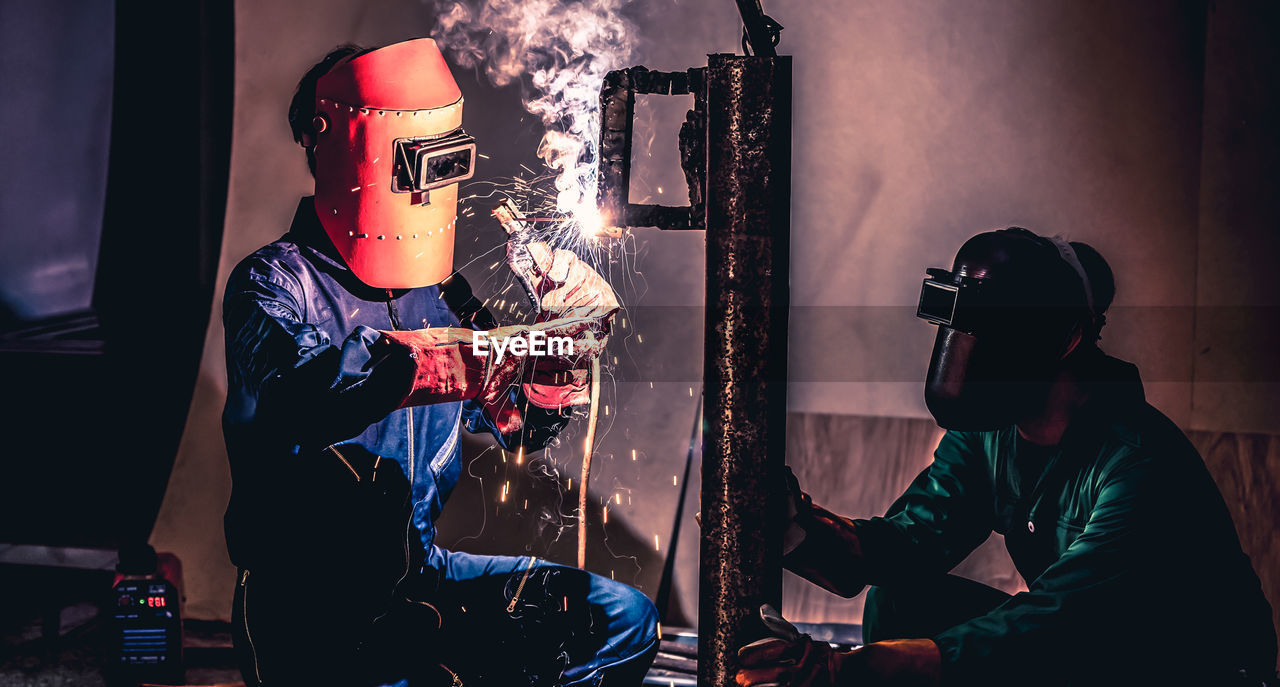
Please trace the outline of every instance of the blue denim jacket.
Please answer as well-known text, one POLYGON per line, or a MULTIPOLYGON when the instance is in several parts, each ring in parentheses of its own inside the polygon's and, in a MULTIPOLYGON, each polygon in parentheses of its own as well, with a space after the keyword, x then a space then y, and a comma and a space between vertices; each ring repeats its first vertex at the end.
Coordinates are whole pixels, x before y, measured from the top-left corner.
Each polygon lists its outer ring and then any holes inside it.
MULTIPOLYGON (((392 291, 370 287, 358 281, 340 259, 315 215, 313 198, 302 198, 289 233, 241 260, 230 275, 224 297, 228 390, 222 421, 234 483, 225 521, 228 546, 233 562, 246 568, 272 544, 269 509, 283 498, 279 485, 289 483, 290 458, 333 444, 359 444, 375 454, 398 461, 412 485, 413 517, 425 551, 433 552, 434 521, 460 477, 458 429, 461 423, 471 432, 490 432, 505 449, 521 443, 528 449, 542 448, 568 419, 554 412, 528 408, 521 436, 503 436, 483 409, 471 400, 395 409, 405 380, 399 376, 389 387, 370 364, 369 348, 381 330, 463 325, 438 286, 392 291)), ((512 391, 512 403, 520 403, 518 389, 512 391)))

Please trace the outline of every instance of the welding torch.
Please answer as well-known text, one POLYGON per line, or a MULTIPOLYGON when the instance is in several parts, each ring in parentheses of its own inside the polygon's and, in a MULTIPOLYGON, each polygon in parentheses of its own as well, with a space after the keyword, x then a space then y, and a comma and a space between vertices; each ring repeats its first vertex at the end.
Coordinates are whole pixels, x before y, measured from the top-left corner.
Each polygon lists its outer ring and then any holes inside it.
POLYGON ((529 300, 532 308, 535 312, 540 310, 540 300, 533 286, 533 271, 537 267, 528 246, 531 240, 531 232, 520 211, 511 199, 507 198, 503 203, 494 209, 492 213, 508 235, 508 263, 529 300))

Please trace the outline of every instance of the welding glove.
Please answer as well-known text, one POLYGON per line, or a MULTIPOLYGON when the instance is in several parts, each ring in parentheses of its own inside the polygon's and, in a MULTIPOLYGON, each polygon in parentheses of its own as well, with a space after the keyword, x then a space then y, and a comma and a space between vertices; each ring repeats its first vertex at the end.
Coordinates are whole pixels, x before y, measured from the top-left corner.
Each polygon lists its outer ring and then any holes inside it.
POLYGON ((594 317, 600 320, 606 331, 608 321, 619 307, 614 291, 605 279, 588 264, 571 251, 562 249, 553 249, 540 241, 526 245, 533 262, 529 277, 531 284, 539 298, 541 311, 551 317, 594 317))
POLYGON ((804 517, 808 516, 812 501, 800 488, 797 479, 789 466, 784 466, 788 489, 787 491, 786 510, 787 526, 784 531, 783 546, 783 552, 784 556, 798 548, 805 538, 806 532, 801 523, 804 517), (804 511, 802 516, 802 507, 804 511))
MULTIPOLYGON (((786 517, 787 525, 784 532, 783 545, 783 552, 785 557, 801 545, 807 533, 801 524, 803 516, 808 514, 808 510, 812 505, 811 500, 800 488, 792 470, 789 466, 785 466, 785 473, 788 486, 786 506, 786 517)), ((701 515, 699 511, 695 516, 696 523, 701 526, 701 515)))
POLYGON ((413 364, 413 375, 404 392, 399 408, 444 402, 475 399, 487 406, 505 396, 512 385, 532 381, 534 372, 530 360, 547 361, 547 366, 570 369, 580 364, 580 359, 599 354, 602 345, 594 335, 595 321, 589 318, 560 318, 530 325, 506 326, 480 332, 464 328, 434 328, 406 331, 383 331, 372 352, 374 357, 401 356, 409 358, 413 364), (529 344, 542 338, 541 347, 550 349, 549 339, 563 337, 572 341, 572 351, 564 354, 529 355, 529 344), (484 353, 474 344, 479 333, 489 341, 484 353), (514 339, 523 339, 526 343, 523 349, 511 350, 514 339), (497 342, 505 342, 504 350, 499 354, 497 342))
MULTIPOLYGON (((526 245, 532 264, 526 277, 539 300, 539 320, 546 318, 590 319, 593 323, 589 333, 596 348, 601 351, 607 341, 612 319, 619 306, 615 293, 606 280, 588 264, 571 251, 552 248, 540 241, 526 245)), ((533 380, 522 388, 532 404, 544 408, 557 408, 587 403, 589 399, 589 373, 591 362, 590 356, 579 356, 568 365, 562 360, 535 360, 533 380)))
POLYGON ((760 607, 760 618, 767 629, 776 636, 755 641, 740 648, 737 653, 739 669, 735 677, 737 684, 743 687, 834 687, 838 685, 866 685, 870 687, 932 687, 941 683, 941 656, 936 644, 930 639, 893 640, 874 643, 848 651, 841 651, 801 633, 770 605, 760 607))
POLYGON ((854 522, 814 504, 811 496, 801 490, 789 467, 786 472, 788 481, 788 501, 789 521, 784 536, 784 567, 803 578, 835 594, 851 599, 865 587, 861 547, 854 522))

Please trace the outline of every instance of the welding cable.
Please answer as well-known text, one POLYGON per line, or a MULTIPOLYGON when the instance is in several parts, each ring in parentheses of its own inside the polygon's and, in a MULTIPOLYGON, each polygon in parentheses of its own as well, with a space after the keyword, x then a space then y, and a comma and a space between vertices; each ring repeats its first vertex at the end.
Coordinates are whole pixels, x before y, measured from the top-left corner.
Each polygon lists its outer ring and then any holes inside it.
MULTIPOLYGON (((502 204, 492 210, 492 214, 507 232, 509 249, 508 260, 535 312, 540 309, 540 300, 529 278, 534 262, 528 248, 527 240, 523 238, 528 230, 527 221, 542 221, 549 218, 535 218, 531 220, 524 218, 511 198, 506 198, 502 204)), ((589 414, 580 479, 580 490, 578 504, 578 523, 577 564, 580 569, 585 569, 586 562, 587 516, 587 504, 590 470, 598 418, 598 405, 600 389, 600 362, 597 356, 592 362, 589 414)))
POLYGON ((579 568, 585 570, 586 562, 587 524, 587 508, 588 488, 598 415, 598 405, 600 390, 600 363, 597 356, 592 362, 589 412, 583 460, 580 477, 580 490, 578 502, 578 517, 577 564, 579 568))

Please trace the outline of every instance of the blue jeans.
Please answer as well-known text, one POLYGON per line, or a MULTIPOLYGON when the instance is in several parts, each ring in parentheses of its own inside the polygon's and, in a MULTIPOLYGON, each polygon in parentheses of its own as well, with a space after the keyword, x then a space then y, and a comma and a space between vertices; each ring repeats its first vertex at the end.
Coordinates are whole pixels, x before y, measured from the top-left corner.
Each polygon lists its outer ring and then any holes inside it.
POLYGON ((397 622, 389 641, 370 647, 367 620, 348 599, 360 591, 338 575, 308 574, 262 567, 239 571, 232 631, 247 684, 269 686, 300 684, 369 685, 449 685, 449 671, 461 678, 466 687, 585 686, 627 687, 640 684, 657 650, 657 612, 647 597, 629 586, 580 570, 527 557, 485 556, 447 551, 434 546, 428 558, 421 599, 430 603, 425 614, 407 614, 408 622, 397 622))
POLYGON ((456 628, 447 638, 446 662, 463 676, 464 684, 520 684, 522 675, 532 683, 578 687, 588 685, 639 685, 657 650, 657 612, 652 602, 635 588, 585 571, 528 557, 485 556, 434 548, 426 563, 441 573, 437 595, 446 628, 456 628))

